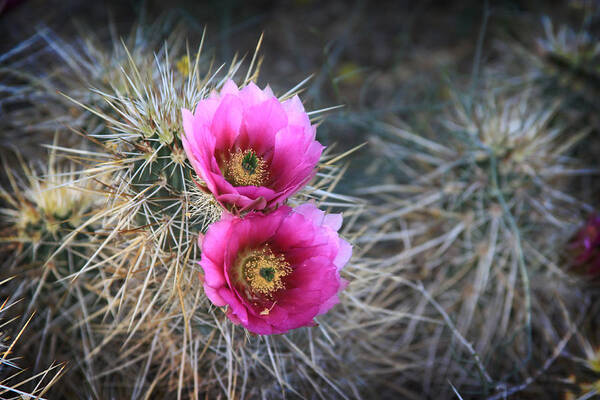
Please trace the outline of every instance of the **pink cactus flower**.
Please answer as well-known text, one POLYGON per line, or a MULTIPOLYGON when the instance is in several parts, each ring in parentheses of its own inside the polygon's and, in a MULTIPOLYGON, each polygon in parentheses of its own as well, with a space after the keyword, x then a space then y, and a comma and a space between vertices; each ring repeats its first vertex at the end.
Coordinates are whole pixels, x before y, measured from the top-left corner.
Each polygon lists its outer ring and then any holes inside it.
POLYGON ((282 102, 275 97, 269 87, 261 91, 253 82, 240 90, 233 81, 228 80, 219 93, 214 92, 206 99, 199 102, 193 114, 188 110, 182 109, 184 134, 182 140, 185 151, 194 169, 208 189, 222 205, 233 211, 262 210, 280 205, 289 197, 305 185, 315 175, 315 168, 324 147, 315 140, 316 127, 312 126, 301 102, 297 96, 282 102))
POLYGON ((592 215, 587 222, 576 234, 571 244, 572 248, 575 252, 574 266, 578 269, 592 277, 600 277, 600 215, 592 215))
POLYGON ((242 325, 251 332, 263 335, 280 334, 299 327, 315 325, 314 318, 326 312, 339 302, 338 294, 348 283, 340 277, 340 270, 350 259, 352 251, 350 244, 338 236, 337 231, 343 222, 341 214, 326 214, 311 204, 304 204, 293 209, 287 206, 283 206, 269 214, 251 212, 243 218, 235 217, 228 214, 220 221, 211 225, 201 242, 202 254, 200 264, 204 272, 203 281, 206 295, 216 306, 228 306, 227 315, 232 322, 242 325))

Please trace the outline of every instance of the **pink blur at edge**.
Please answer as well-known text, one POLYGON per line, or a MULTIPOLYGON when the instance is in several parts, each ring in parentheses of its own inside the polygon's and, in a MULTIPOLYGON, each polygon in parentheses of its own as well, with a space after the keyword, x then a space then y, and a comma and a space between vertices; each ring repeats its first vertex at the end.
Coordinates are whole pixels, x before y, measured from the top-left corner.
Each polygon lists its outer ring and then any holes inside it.
POLYGON ((571 244, 572 249, 575 251, 575 256, 574 264, 576 267, 583 268, 585 273, 595 278, 600 277, 600 215, 592 215, 585 224, 576 234, 571 244))

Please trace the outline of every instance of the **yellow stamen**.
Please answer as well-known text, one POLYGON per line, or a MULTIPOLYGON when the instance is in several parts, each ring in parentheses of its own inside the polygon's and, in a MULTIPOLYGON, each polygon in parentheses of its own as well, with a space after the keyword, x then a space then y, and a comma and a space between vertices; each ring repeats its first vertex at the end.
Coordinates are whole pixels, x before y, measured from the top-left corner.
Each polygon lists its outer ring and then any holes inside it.
POLYGON ((259 249, 250 251, 245 257, 242 257, 238 264, 241 269, 242 275, 248 285, 252 293, 272 297, 274 292, 285 287, 282 278, 288 275, 292 272, 290 265, 282 255, 275 255, 267 244, 259 249))
POLYGON ((224 173, 226 179, 234 186, 264 186, 268 179, 268 174, 266 161, 251 150, 247 150, 243 151, 239 150, 231 155, 229 159, 225 164, 224 173))

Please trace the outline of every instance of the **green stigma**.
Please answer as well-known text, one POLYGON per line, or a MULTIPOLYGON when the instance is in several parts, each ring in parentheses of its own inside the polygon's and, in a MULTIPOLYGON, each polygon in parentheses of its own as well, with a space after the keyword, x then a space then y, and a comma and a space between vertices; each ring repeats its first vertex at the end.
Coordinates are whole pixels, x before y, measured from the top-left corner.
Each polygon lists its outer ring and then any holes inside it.
POLYGON ((244 156, 241 164, 243 169, 249 173, 247 174, 254 174, 258 164, 258 160, 257 157, 253 151, 248 151, 244 156))
POLYGON ((273 268, 269 267, 265 268, 261 268, 259 272, 260 276, 266 280, 267 282, 271 282, 274 278, 275 276, 275 271, 273 268))

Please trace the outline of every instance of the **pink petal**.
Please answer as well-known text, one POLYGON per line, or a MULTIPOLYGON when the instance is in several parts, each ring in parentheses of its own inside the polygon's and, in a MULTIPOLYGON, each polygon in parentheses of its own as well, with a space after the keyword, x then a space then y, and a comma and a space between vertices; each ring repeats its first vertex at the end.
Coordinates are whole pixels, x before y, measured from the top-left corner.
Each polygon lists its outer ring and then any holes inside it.
POLYGON ((205 284, 204 286, 204 290, 206 295, 211 301, 215 306, 221 307, 227 305, 227 302, 218 294, 218 290, 209 286, 205 284))
POLYGON ((209 98, 200 101, 197 105, 194 111, 194 117, 198 124, 205 126, 210 126, 216 111, 220 103, 220 101, 216 99, 209 98))
POLYGON ((306 113, 301 101, 297 95, 283 102, 282 105, 285 111, 288 116, 289 121, 289 125, 304 127, 306 126, 310 126, 310 121, 308 116, 306 113))
POLYGON ((232 79, 228 79, 224 84, 220 92, 220 96, 222 97, 226 95, 232 95, 236 97, 238 97, 240 93, 239 89, 235 83, 232 79))
POLYGON ((251 82, 240 91, 240 97, 244 104, 244 108, 248 109, 267 100, 274 98, 272 94, 262 90, 252 82, 251 82))
POLYGON ((236 97, 230 94, 226 94, 223 98, 215 113, 210 129, 216 140, 216 144, 215 149, 223 151, 227 151, 231 148, 239 133, 242 120, 242 114, 243 110, 241 101, 236 97))
POLYGON ((238 147, 243 149, 250 148, 262 156, 273 149, 275 141, 275 134, 287 125, 287 117, 280 103, 274 98, 252 106, 244 110, 243 119, 243 125, 237 143, 238 147))
POLYGON ((229 289, 223 288, 218 289, 218 293, 224 301, 228 304, 230 308, 230 312, 234 314, 240 320, 242 324, 246 325, 248 322, 248 314, 246 309, 236 296, 229 289))
POLYGON ((344 267, 350 259, 352 255, 352 246, 346 241, 340 238, 339 239, 339 249, 337 254, 333 262, 337 267, 338 271, 344 267))

